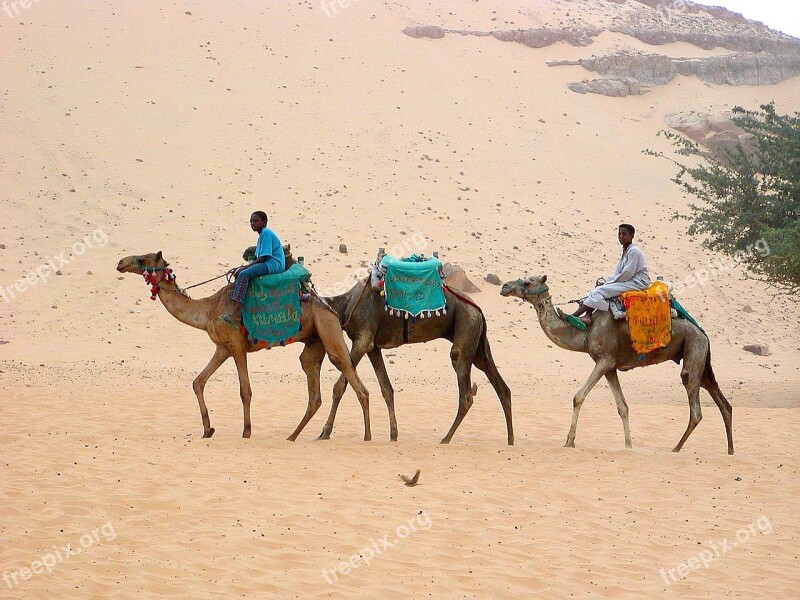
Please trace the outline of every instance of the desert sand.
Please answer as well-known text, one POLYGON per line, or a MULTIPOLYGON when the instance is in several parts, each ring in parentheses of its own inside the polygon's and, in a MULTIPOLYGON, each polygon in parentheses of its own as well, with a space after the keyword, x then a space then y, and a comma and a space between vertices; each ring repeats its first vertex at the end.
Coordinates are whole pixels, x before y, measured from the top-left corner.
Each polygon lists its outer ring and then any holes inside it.
MULTIPOLYGON (((727 456, 722 419, 703 391, 704 419, 679 455, 670 451, 684 431, 689 411, 677 364, 661 365, 620 375, 630 409, 634 449, 625 451, 621 423, 606 382, 599 383, 583 406, 575 450, 563 448, 575 393, 593 368, 590 357, 555 348, 538 327, 533 307, 503 297, 484 278, 547 274, 556 303, 579 297, 616 264, 616 225, 632 221, 653 274, 676 282, 720 259, 670 217, 690 202, 670 180, 676 168, 641 151, 665 149, 663 116, 680 110, 718 111, 775 100, 780 112, 800 111, 800 80, 762 87, 716 86, 681 77, 642 96, 619 98, 573 94, 566 85, 588 75, 579 67, 548 68, 545 63, 645 45, 621 34, 604 33, 588 48, 559 44, 539 49, 469 35, 417 40, 400 33, 409 24, 515 29, 558 20, 575 2, 354 2, 330 16, 315 2, 41 1, 11 19, 0 12, 0 129, 3 218, 0 224, 0 424, 0 597, 7 598, 406 598, 642 598, 797 597, 800 580, 800 441, 800 332, 796 306, 733 266, 679 297, 710 334, 716 378, 733 406, 735 455, 727 456), (242 416, 234 365, 226 362, 205 390, 216 436, 205 440, 191 382, 214 352, 206 335, 172 319, 139 278, 114 271, 121 257, 162 250, 183 286, 207 279, 241 263, 241 250, 254 243, 248 214, 267 210, 271 225, 309 265, 319 289, 329 289, 386 249, 425 237, 420 250, 461 265, 482 291, 473 295, 486 314, 494 359, 512 391, 516 445, 507 447, 501 407, 483 373, 472 371, 480 391, 450 446, 438 445, 456 413, 456 385, 446 340, 384 352, 396 392, 399 442, 389 443, 386 410, 368 360, 358 369, 371 393, 373 442, 363 442, 360 407, 348 389, 330 442, 315 441, 328 410, 335 369, 324 363, 323 407, 295 444, 284 440, 304 414, 307 396, 297 345, 251 354, 253 438, 241 439, 242 416), (761 342, 772 355, 750 355, 741 346, 761 342), (399 477, 419 470, 420 486, 405 487, 399 477), (23 292, 13 286, 33 273, 23 292), (45 273, 51 259, 61 274, 45 273)), ((672 56, 705 56, 723 52, 674 43, 658 50, 672 56)), ((217 290, 216 283, 190 291, 197 298, 217 290)))

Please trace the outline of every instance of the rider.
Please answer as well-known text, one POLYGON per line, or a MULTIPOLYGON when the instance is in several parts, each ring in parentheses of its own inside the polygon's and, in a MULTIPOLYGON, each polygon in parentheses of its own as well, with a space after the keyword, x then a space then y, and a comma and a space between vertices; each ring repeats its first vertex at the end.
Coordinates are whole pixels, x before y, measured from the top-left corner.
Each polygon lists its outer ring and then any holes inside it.
POLYGON ((640 248, 632 243, 635 233, 634 225, 622 224, 618 228, 618 241, 623 246, 623 250, 614 272, 610 277, 598 280, 595 288, 581 301, 577 310, 571 316, 559 311, 559 315, 562 319, 577 325, 576 321, 586 324, 591 324, 591 315, 595 310, 610 311, 609 299, 614 298, 627 291, 647 289, 651 284, 645 258, 640 248), (588 321, 580 318, 584 314, 588 316, 588 321))
POLYGON ((268 216, 264 211, 255 211, 250 218, 250 223, 252 230, 258 233, 258 237, 255 254, 257 258, 249 265, 236 268, 230 272, 236 277, 236 284, 230 298, 234 304, 234 308, 231 314, 221 315, 219 318, 232 325, 239 325, 241 321, 241 307, 246 295, 251 279, 264 275, 282 273, 285 269, 285 257, 283 248, 277 235, 271 229, 267 228, 268 216))

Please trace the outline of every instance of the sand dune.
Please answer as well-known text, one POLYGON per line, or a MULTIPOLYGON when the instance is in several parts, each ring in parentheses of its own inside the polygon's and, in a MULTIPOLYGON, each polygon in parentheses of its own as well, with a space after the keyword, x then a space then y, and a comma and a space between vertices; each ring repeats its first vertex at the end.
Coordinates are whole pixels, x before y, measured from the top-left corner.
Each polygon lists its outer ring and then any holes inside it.
MULTIPOLYGON (((0 569, 19 583, 0 582, 3 597, 368 597, 499 598, 792 596, 800 584, 797 443, 800 371, 796 306, 731 267, 680 298, 710 333, 717 378, 734 407, 735 456, 726 455, 723 425, 714 405, 704 396, 704 419, 680 455, 669 452, 685 429, 688 408, 677 365, 660 365, 621 376, 630 407, 634 450, 624 451, 621 424, 608 386, 600 383, 582 409, 576 449, 563 449, 573 396, 591 370, 591 358, 557 349, 543 336, 531 307, 502 297, 483 277, 491 271, 504 280, 546 272, 556 303, 582 295, 617 260, 616 225, 633 221, 653 272, 678 281, 722 258, 704 250, 671 216, 690 203, 670 181, 675 167, 641 152, 669 147, 657 134, 669 112, 714 111, 775 100, 781 112, 800 110, 797 78, 769 87, 724 87, 682 77, 641 97, 611 98, 571 93, 566 85, 586 75, 580 67, 548 68, 546 63, 644 44, 607 32, 585 49, 561 43, 540 49, 469 36, 420 41, 400 33, 412 22, 475 29, 526 27, 563 18, 574 2, 407 3, 355 1, 329 18, 317 3, 90 2, 33 4, 13 20, 0 15, 3 56, 0 195, 6 217, 0 224, 0 284, 5 291, 33 272, 28 288, 0 302, 1 462, 0 569), (163 250, 183 285, 205 280, 239 263, 242 249, 254 242, 246 220, 253 209, 266 210, 275 229, 308 264, 320 289, 343 281, 382 247, 403 246, 417 233, 447 261, 458 263, 483 291, 474 295, 487 315, 493 354, 513 393, 516 446, 507 447, 501 407, 482 373, 476 402, 449 447, 438 444, 456 412, 456 387, 446 341, 385 352, 396 393, 400 439, 390 444, 385 406, 367 360, 358 368, 370 392, 374 442, 364 443, 359 405, 348 391, 330 443, 313 442, 326 417, 335 371, 324 363, 324 406, 295 444, 285 442, 306 407, 298 345, 251 355, 254 438, 241 440, 241 410, 233 364, 225 364, 206 389, 215 437, 205 441, 191 383, 214 351, 205 334, 175 322, 139 279, 113 270, 121 256, 163 250), (673 582, 668 572, 744 528, 748 539, 673 582), (68 543, 82 551, 25 580, 20 570, 68 543), (420 486, 406 488, 397 476, 421 469, 420 486), (771 356, 752 356, 742 345, 768 343, 771 356), (361 551, 359 566, 344 574, 339 566, 361 551), (383 549, 364 565, 363 554, 376 543, 383 549), (43 276, 51 259, 61 274, 43 276), (81 536, 100 531, 85 548, 81 536)), ((600 23, 623 5, 592 0, 582 18, 600 23)), ((706 56, 717 53, 677 43, 658 50, 671 56, 706 56)), ((198 298, 215 290, 213 284, 191 292, 198 298)))

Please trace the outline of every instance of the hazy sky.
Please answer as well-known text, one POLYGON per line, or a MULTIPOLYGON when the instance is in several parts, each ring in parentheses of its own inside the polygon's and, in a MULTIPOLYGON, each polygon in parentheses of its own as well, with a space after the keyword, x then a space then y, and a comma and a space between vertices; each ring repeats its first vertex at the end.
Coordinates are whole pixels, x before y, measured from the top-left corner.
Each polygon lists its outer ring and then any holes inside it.
POLYGON ((800 2, 796 0, 698 0, 698 3, 714 6, 721 6, 742 14, 747 18, 760 21, 772 28, 800 38, 800 2))

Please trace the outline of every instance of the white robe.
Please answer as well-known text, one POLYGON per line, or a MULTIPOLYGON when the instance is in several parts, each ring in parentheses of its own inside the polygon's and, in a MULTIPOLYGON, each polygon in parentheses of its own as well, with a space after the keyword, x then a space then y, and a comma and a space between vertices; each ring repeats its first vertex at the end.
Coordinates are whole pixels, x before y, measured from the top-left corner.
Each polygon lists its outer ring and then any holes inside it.
POLYGON ((614 298, 627 291, 647 289, 651 284, 645 258, 639 247, 631 244, 623 253, 618 262, 613 275, 606 278, 606 283, 593 289, 582 302, 585 306, 598 310, 609 311, 608 299, 614 298))

